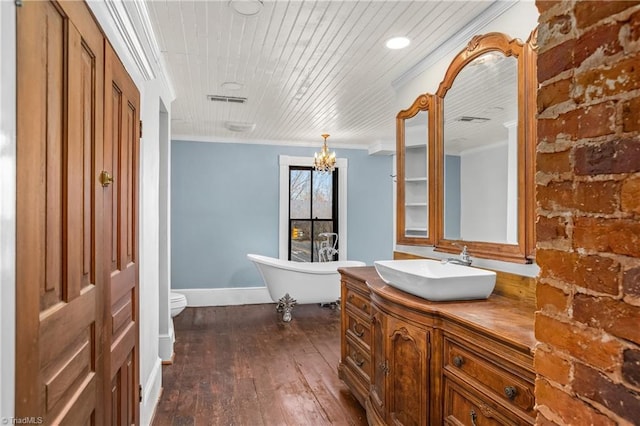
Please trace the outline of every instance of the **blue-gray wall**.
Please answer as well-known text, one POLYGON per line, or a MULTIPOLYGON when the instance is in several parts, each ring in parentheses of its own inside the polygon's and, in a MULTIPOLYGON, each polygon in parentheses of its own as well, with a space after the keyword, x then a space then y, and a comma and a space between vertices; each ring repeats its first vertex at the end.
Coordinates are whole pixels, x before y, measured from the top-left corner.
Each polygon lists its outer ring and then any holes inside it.
MULTIPOLYGON (((279 155, 311 156, 318 149, 268 145, 172 141, 171 218, 171 280, 173 288, 224 288, 262 286, 262 281, 255 267, 246 257, 247 252, 278 257, 279 185, 279 155)), ((392 156, 369 156, 366 150, 335 149, 338 158, 348 158, 347 218, 349 259, 360 260, 372 264, 374 260, 392 258, 393 245, 392 156)))

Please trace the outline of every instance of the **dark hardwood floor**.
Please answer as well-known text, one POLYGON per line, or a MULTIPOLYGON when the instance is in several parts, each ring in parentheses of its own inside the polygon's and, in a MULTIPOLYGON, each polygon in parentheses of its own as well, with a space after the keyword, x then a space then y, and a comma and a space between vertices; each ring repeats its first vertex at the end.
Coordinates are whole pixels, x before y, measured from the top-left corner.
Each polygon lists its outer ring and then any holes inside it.
POLYGON ((188 308, 174 319, 176 337, 174 365, 163 365, 163 392, 155 414, 153 425, 232 425, 236 426, 275 425, 366 425, 366 413, 336 374, 340 353, 340 311, 316 305, 299 305, 294 308, 292 322, 284 323, 275 311, 275 304, 221 307, 188 308))

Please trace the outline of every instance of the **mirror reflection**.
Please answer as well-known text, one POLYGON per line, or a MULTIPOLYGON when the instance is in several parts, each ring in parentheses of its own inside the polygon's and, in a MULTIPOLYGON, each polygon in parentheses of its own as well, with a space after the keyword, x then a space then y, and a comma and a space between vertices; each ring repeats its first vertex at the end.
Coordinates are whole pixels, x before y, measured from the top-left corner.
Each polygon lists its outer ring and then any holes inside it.
POLYGON ((405 237, 428 238, 428 190, 427 186, 428 136, 428 111, 419 111, 415 116, 404 120, 405 131, 404 136, 404 150, 405 168, 404 172, 405 208, 405 237))
POLYGON ((444 239, 457 240, 518 244, 518 67, 516 58, 504 56, 501 52, 491 51, 477 57, 461 70, 443 100, 444 122, 443 134, 444 156, 444 239))

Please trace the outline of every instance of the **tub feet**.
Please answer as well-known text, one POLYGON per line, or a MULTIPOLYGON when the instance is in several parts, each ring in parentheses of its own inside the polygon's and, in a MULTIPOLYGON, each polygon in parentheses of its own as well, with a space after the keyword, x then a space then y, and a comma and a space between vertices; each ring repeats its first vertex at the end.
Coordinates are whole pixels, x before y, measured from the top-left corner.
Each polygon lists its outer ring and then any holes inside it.
POLYGON ((276 307, 276 311, 280 313, 281 311, 283 314, 283 322, 290 322, 292 317, 291 313, 292 313, 293 308, 297 301, 291 297, 287 292, 282 298, 280 298, 276 307))

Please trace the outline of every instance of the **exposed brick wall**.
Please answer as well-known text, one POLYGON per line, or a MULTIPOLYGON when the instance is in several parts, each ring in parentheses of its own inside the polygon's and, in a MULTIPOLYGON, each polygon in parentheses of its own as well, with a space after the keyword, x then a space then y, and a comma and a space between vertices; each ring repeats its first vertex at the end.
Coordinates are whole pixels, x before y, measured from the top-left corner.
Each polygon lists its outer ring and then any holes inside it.
POLYGON ((536 337, 539 342, 535 356, 538 425, 640 425, 640 1, 538 1, 540 13, 538 39, 538 133, 536 182, 537 188, 537 261, 541 270, 537 285, 536 337))

